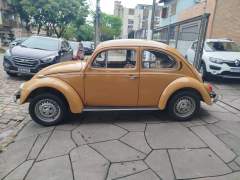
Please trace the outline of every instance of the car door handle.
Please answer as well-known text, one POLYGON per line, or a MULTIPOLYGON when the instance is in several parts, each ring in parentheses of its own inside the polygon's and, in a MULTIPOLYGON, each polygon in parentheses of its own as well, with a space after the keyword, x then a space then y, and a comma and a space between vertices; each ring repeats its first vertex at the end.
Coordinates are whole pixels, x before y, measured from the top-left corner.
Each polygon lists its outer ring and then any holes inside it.
POLYGON ((134 80, 137 79, 137 76, 133 75, 129 75, 128 77, 130 80, 134 80))

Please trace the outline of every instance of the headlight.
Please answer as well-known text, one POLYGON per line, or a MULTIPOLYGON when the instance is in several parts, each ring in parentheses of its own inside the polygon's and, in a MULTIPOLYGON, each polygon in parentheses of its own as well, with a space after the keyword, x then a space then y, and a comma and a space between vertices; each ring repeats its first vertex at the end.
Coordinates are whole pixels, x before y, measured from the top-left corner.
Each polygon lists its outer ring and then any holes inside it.
POLYGON ((209 60, 214 63, 219 64, 225 63, 224 62, 224 60, 216 58, 214 58, 210 57, 209 60))
POLYGON ((41 62, 46 63, 52 62, 55 58, 56 56, 54 54, 53 56, 49 56, 41 59, 41 62))
POLYGON ((7 50, 4 55, 5 58, 8 59, 12 56, 11 55, 10 50, 7 50))

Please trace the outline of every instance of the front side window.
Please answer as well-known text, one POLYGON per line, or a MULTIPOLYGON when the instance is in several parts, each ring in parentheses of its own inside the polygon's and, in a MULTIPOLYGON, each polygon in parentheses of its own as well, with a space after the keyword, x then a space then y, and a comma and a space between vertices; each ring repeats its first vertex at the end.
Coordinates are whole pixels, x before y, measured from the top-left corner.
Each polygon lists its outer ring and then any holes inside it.
POLYGON ((162 52, 154 50, 144 50, 142 54, 142 68, 145 69, 166 69, 177 68, 177 64, 176 61, 166 54, 162 52))
POLYGON ((97 68, 135 68, 136 64, 136 55, 135 50, 127 49, 112 49, 114 50, 109 50, 103 51, 97 55, 92 64, 92 67, 97 68))

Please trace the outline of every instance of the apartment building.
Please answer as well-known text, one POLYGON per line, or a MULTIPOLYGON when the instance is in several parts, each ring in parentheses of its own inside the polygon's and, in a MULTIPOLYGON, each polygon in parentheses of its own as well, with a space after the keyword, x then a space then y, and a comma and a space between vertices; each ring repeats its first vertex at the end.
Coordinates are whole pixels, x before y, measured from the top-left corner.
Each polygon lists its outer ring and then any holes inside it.
POLYGON ((160 27, 166 26, 173 23, 189 19, 195 17, 199 16, 205 13, 210 13, 208 28, 207 33, 207 38, 229 38, 234 40, 240 43, 240 4, 240 0, 162 0, 159 2, 164 2, 164 6, 161 9, 160 27))
MULTIPOLYGON (((137 4, 135 8, 128 8, 124 7, 121 3, 121 1, 115 1, 114 6, 114 15, 119 17, 122 19, 123 23, 122 29, 121 38, 128 38, 132 34, 136 32, 141 33, 140 37, 145 38, 146 38, 147 34, 147 31, 150 27, 151 23, 152 7, 151 5, 141 4, 137 4)), ((155 26, 159 26, 160 12, 160 8, 158 5, 155 12, 155 26)))

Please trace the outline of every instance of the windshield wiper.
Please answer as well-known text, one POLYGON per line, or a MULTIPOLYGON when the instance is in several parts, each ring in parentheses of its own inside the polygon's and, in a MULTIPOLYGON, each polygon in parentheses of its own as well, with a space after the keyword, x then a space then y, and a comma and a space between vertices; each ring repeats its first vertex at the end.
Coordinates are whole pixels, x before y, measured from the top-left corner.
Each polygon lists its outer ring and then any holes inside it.
POLYGON ((47 49, 39 48, 32 48, 32 49, 45 50, 47 49))
POLYGON ((22 47, 23 47, 27 48, 28 47, 22 44, 19 45, 22 47))

